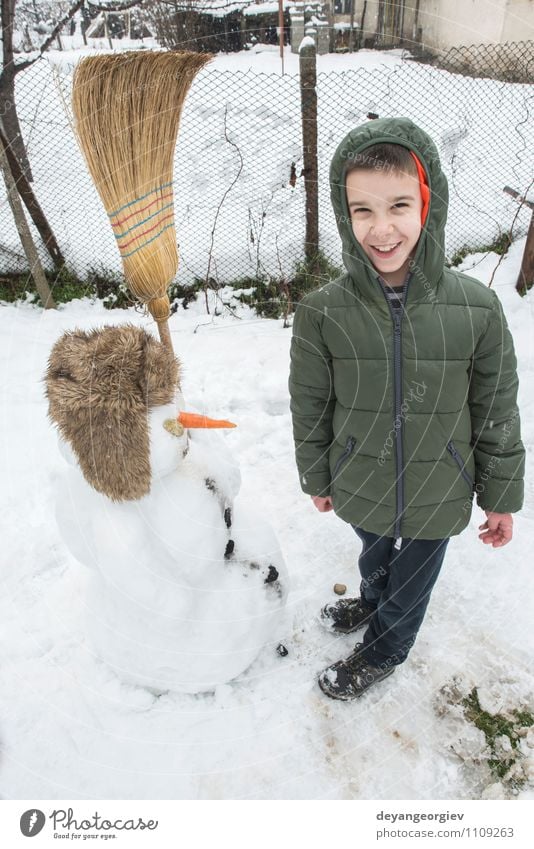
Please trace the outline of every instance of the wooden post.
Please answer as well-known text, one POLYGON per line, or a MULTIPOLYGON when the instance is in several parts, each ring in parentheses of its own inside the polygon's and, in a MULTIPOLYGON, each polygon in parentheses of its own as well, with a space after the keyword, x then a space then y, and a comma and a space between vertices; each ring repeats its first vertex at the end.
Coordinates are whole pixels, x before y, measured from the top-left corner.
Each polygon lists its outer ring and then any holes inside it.
POLYGON ((109 45, 110 49, 113 49, 112 39, 110 33, 108 25, 108 14, 107 12, 103 12, 104 18, 104 27, 105 37, 107 38, 109 45))
POLYGON ((45 215, 36 198, 32 188, 18 159, 10 147, 10 143, 5 133, 5 126, 0 119, 0 144, 3 148, 8 161, 9 167, 17 188, 18 193, 24 204, 36 228, 39 233, 56 269, 59 270, 65 263, 63 256, 45 215))
POLYGON ((523 255, 521 267, 516 285, 516 289, 520 295, 525 295, 528 290, 534 286, 534 212, 531 217, 528 233, 523 255))
POLYGON ((334 0, 330 0, 326 7, 327 9, 327 13, 329 32, 329 52, 331 53, 335 52, 335 30, 334 25, 335 21, 334 6, 334 0))
POLYGON ((354 23, 355 7, 354 0, 351 0, 350 22, 349 41, 349 52, 353 52, 354 42, 354 35, 353 37, 354 29, 354 23))
POLYGON ((316 80, 316 53, 315 46, 310 39, 305 39, 299 50, 301 105, 302 133, 305 188, 306 200, 306 220, 305 253, 307 262, 314 264, 319 248, 318 207, 318 173, 317 150, 317 103, 316 80))
POLYGON ((79 14, 80 28, 83 38, 84 46, 88 45, 86 33, 85 20, 82 11, 77 12, 78 16, 79 14))
POLYGON ((534 201, 529 200, 511 187, 505 186, 503 191, 513 197, 519 204, 528 206, 532 211, 532 214, 530 222, 520 270, 515 289, 520 295, 524 295, 528 290, 534 286, 534 201))
POLYGON ((0 170, 2 171, 6 187, 8 201, 13 214, 16 227, 30 268, 30 272, 34 280, 36 288, 45 309, 56 308, 56 306, 45 275, 27 222, 24 213, 14 178, 13 178, 3 144, 0 140, 0 170))
POLYGON ((280 53, 282 68, 282 75, 284 75, 284 15, 283 0, 279 0, 279 33, 280 53))

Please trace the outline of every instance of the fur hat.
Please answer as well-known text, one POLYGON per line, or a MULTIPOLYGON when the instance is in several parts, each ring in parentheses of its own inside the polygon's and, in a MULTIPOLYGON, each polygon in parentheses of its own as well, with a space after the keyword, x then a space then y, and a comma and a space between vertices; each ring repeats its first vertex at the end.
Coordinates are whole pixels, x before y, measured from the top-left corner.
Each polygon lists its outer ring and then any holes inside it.
POLYGON ((129 324, 87 331, 77 330, 67 332, 56 342, 51 352, 45 378, 50 417, 75 453, 84 477, 92 487, 115 501, 134 500, 146 495, 150 489, 151 474, 149 452, 148 411, 153 407, 171 403, 179 383, 179 363, 163 345, 141 328, 129 324))

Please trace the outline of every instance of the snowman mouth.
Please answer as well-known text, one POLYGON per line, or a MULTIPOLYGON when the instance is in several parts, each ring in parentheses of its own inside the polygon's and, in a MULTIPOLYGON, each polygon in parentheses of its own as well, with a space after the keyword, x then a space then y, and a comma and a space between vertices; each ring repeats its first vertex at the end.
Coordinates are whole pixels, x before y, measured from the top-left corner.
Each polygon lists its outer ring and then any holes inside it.
POLYGON ((383 258, 388 258, 394 255, 397 250, 401 244, 401 241, 392 245, 376 246, 378 245, 371 245, 372 250, 379 256, 383 258))

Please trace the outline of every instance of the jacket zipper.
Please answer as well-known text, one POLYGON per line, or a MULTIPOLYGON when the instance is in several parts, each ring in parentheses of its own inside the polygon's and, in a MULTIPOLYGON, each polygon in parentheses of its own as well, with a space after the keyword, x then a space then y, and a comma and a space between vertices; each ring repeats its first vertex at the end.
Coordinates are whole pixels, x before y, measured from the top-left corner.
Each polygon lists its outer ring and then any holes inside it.
POLYGON ((354 448, 356 443, 356 439, 350 435, 346 442, 345 448, 343 454, 339 458, 335 465, 334 470, 332 474, 332 480, 335 480, 338 472, 344 462, 348 459, 354 448))
POLYGON ((447 449, 450 453, 454 459, 460 469, 462 476, 466 481, 471 489, 473 488, 473 480, 465 468, 465 464, 461 456, 454 445, 452 440, 447 443, 447 449))
POLYGON ((403 300, 400 308, 395 309, 388 298, 381 280, 379 282, 390 312, 394 327, 394 397, 395 415, 394 422, 396 466, 396 512, 394 530, 394 548, 398 550, 402 547, 401 524, 404 508, 404 469, 403 446, 403 423, 401 413, 402 399, 402 319, 404 312, 408 289, 412 275, 408 274, 403 292, 403 300))

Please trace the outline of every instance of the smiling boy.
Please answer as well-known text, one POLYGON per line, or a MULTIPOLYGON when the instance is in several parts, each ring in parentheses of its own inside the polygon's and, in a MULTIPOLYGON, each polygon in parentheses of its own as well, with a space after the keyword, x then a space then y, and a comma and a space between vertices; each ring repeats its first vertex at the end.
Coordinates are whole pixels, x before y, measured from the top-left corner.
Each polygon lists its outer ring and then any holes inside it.
POLYGON ((469 524, 474 493, 487 518, 479 538, 497 548, 512 538, 512 513, 522 509, 524 457, 516 399, 518 384, 513 343, 497 294, 478 281, 445 266, 444 235, 449 190, 432 139, 408 119, 380 119, 356 128, 339 144, 330 169, 331 198, 342 242, 345 275, 301 299, 294 320, 289 384, 297 465, 301 486, 320 512, 332 511, 351 524, 362 543, 360 597, 331 603, 321 610, 322 622, 335 632, 348 634, 366 626, 362 641, 348 657, 327 668, 319 677, 320 688, 330 697, 345 700, 356 698, 406 660, 420 627, 451 536, 461 533, 469 524))
POLYGON ((354 236, 384 281, 390 286, 403 286, 408 271, 411 258, 421 232, 422 202, 419 180, 415 163, 410 163, 410 153, 402 154, 403 148, 398 152, 393 150, 393 155, 397 154, 398 167, 411 170, 395 170, 392 166, 380 168, 382 151, 382 162, 387 156, 390 160, 392 152, 382 146, 375 146, 374 152, 355 157, 353 169, 347 172, 346 181, 347 205, 351 217, 354 236))

